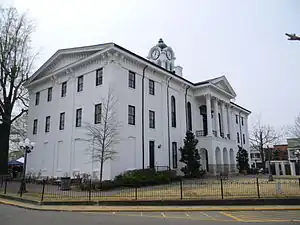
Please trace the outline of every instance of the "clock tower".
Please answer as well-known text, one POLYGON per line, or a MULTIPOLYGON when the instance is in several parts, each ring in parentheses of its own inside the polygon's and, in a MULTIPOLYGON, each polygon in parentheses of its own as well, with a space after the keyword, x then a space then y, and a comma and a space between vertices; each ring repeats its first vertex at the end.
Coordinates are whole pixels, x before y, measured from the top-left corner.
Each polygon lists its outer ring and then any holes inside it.
POLYGON ((153 62, 158 65, 169 71, 174 73, 180 76, 182 76, 182 67, 178 66, 175 67, 175 56, 174 52, 171 47, 167 46, 162 39, 161 37, 158 42, 158 44, 151 48, 147 57, 151 62, 153 62))

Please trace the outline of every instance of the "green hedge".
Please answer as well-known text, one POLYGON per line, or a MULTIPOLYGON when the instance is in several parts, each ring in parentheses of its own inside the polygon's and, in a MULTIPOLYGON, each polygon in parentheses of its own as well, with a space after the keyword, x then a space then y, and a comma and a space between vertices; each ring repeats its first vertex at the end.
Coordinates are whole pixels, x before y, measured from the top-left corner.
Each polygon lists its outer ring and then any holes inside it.
POLYGON ((178 181, 182 178, 176 175, 176 171, 171 170, 161 171, 155 171, 151 169, 147 169, 143 170, 136 170, 130 171, 117 175, 114 180, 109 180, 101 182, 84 183, 80 184, 80 188, 82 191, 86 191, 90 189, 95 190, 109 190, 120 187, 132 187, 130 188, 138 187, 158 185, 170 183, 174 181, 178 181))

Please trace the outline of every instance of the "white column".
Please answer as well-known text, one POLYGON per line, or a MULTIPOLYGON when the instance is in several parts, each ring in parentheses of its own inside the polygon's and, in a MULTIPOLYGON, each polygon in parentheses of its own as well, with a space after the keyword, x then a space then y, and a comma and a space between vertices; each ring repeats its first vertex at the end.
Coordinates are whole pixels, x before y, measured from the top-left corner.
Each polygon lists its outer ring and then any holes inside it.
POLYGON ((228 132, 227 123, 227 118, 226 113, 225 102, 222 101, 221 106, 222 104, 222 115, 223 129, 224 137, 226 137, 228 132))
POLYGON ((212 124, 211 109, 211 96, 207 94, 206 97, 206 101, 207 117, 207 136, 212 136, 212 124))
POLYGON ((285 165, 282 161, 281 163, 281 166, 283 175, 286 175, 285 165))
POLYGON ((220 137, 220 132, 219 121, 218 117, 219 119, 218 114, 219 114, 218 105, 218 100, 216 97, 214 100, 214 112, 215 118, 214 116, 215 120, 216 128, 217 137, 220 137))
POLYGON ((231 107, 232 106, 228 105, 227 110, 228 125, 228 132, 230 136, 230 139, 233 139, 232 128, 232 120, 231 107))
POLYGON ((275 162, 275 171, 277 176, 279 176, 280 175, 280 171, 279 164, 278 162, 275 162))
POLYGON ((290 162, 291 174, 292 176, 296 176, 295 163, 294 162, 290 162))

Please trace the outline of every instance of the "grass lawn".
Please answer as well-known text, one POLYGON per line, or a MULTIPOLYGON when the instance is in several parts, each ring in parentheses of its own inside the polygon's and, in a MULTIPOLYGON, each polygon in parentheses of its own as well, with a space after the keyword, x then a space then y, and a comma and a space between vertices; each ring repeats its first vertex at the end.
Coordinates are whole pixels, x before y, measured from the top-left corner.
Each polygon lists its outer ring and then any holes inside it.
MULTIPOLYGON (((223 199, 241 199, 258 198, 258 194, 262 198, 276 197, 281 198, 295 197, 296 196, 300 197, 300 185, 298 180, 277 180, 270 182, 266 179, 259 179, 259 185, 257 186, 256 178, 251 179, 235 180, 224 180, 222 184, 223 190, 223 199)), ((153 187, 148 187, 133 189, 135 188, 116 191, 108 195, 104 192, 91 192, 91 200, 98 201, 104 200, 108 201, 110 200, 114 201, 119 200, 177 200, 181 199, 181 188, 179 183, 177 184, 172 184, 153 187)), ((221 181, 212 181, 200 180, 193 183, 183 183, 182 188, 182 199, 222 199, 221 181)), ((56 191, 52 194, 48 193, 44 193, 44 201, 89 201, 89 194, 87 191, 83 192, 65 191, 66 192, 56 191)), ((41 192, 29 192, 24 194, 22 198, 40 201, 41 199, 41 192)), ((8 190, 6 194, 19 197, 19 194, 13 193, 8 190)), ((4 193, 3 192, 0 188, 0 193, 4 193)))

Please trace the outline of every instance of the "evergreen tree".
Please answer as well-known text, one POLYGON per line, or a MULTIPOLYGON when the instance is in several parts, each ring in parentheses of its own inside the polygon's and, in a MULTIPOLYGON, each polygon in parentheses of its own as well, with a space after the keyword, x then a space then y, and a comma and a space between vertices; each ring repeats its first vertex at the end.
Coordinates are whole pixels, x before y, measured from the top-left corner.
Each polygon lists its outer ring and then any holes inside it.
POLYGON ((188 177, 196 177, 199 175, 200 161, 200 156, 198 150, 197 148, 196 150, 196 146, 198 142, 194 135, 191 131, 186 131, 186 136, 184 140, 184 146, 178 150, 181 152, 181 157, 180 162, 184 163, 186 165, 180 170, 188 177))
POLYGON ((246 170, 247 172, 249 168, 249 159, 248 152, 240 146, 238 146, 239 150, 238 150, 236 158, 237 162, 237 167, 240 173, 246 170))

